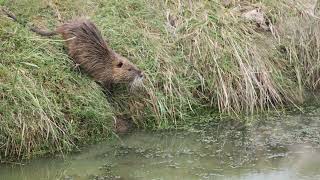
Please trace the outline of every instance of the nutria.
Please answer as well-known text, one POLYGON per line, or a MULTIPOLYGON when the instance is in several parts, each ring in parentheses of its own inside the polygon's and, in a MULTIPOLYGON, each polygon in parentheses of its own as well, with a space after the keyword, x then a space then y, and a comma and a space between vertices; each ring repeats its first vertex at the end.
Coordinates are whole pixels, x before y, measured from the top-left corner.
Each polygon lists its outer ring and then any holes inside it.
MULTIPOLYGON (((79 18, 58 26, 53 32, 43 30, 33 27, 30 28, 30 30, 40 35, 45 36, 62 35, 68 50, 68 54, 76 64, 80 66, 80 68, 91 76, 106 89, 110 90, 113 84, 128 84, 132 87, 135 87, 141 84, 144 76, 142 71, 140 70, 126 58, 118 54, 110 48, 95 25, 90 20, 83 18, 79 18)), ((6 10, 4 11, 9 17, 18 22, 17 18, 10 12, 6 10)))

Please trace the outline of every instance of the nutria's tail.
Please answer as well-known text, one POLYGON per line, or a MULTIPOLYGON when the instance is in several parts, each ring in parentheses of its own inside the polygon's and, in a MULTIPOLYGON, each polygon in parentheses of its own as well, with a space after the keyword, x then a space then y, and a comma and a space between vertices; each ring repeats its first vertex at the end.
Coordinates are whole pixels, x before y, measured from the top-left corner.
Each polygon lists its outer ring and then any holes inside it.
POLYGON ((10 18, 14 21, 20 23, 14 14, 7 9, 3 8, 0 9, 4 12, 4 14, 10 18))
MULTIPOLYGON (((34 32, 42 36, 53 36, 59 34, 55 31, 49 31, 40 29, 36 27, 30 27, 29 29, 33 32, 34 32)), ((14 14, 7 9, 3 8, 0 9, 4 12, 4 14, 10 18, 14 21, 24 26, 27 26, 23 24, 25 23, 21 23, 14 14)))
POLYGON ((40 29, 36 27, 31 27, 30 30, 42 36, 53 36, 59 34, 55 31, 49 31, 40 29))

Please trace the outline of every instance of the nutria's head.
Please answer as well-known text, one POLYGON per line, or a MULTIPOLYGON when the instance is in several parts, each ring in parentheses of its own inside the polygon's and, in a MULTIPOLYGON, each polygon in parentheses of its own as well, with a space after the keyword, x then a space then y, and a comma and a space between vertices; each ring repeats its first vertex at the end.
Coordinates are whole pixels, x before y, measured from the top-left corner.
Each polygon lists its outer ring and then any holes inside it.
POLYGON ((127 83, 132 87, 134 88, 142 85, 142 83, 144 76, 143 72, 140 70, 132 63, 126 58, 116 53, 114 53, 114 57, 112 62, 113 80, 114 83, 127 83))

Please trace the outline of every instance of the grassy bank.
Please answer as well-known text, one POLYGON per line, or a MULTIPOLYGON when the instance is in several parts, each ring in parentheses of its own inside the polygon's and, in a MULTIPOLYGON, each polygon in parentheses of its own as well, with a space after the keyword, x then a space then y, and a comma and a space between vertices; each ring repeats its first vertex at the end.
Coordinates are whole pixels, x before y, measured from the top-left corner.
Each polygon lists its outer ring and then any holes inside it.
POLYGON ((172 127, 197 120, 201 116, 212 114, 249 114, 303 102, 305 89, 316 89, 319 85, 319 29, 318 21, 308 10, 307 3, 303 2, 297 3, 284 0, 259 0, 224 3, 218 0, 208 1, 192 1, 102 0, 93 1, 87 0, 48 1, 42 0, 13 0, 11 1, 0 1, 1 5, 5 6, 15 13, 22 23, 31 23, 41 27, 53 28, 55 25, 77 16, 89 16, 101 30, 112 48, 127 57, 144 70, 146 75, 145 88, 141 93, 133 95, 122 90, 116 91, 112 99, 107 100, 97 85, 87 76, 72 68, 72 63, 63 47, 63 43, 60 38, 48 39, 37 36, 22 25, 13 22, 5 16, 0 15, 0 149, 1 157, 29 157, 33 155, 51 152, 70 150, 76 145, 104 138, 110 133, 114 115, 121 114, 130 115, 138 126, 155 129, 172 127), (259 13, 263 15, 263 22, 248 19, 244 14, 260 7, 259 13))

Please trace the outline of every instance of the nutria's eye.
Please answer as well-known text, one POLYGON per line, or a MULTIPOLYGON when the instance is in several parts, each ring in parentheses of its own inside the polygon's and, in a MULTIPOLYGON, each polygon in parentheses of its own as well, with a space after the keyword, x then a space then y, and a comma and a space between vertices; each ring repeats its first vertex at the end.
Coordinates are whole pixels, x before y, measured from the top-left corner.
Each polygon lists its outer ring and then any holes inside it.
POLYGON ((129 68, 128 71, 131 71, 133 69, 129 68))
POLYGON ((117 65, 118 68, 121 68, 123 64, 122 62, 119 62, 117 65))

